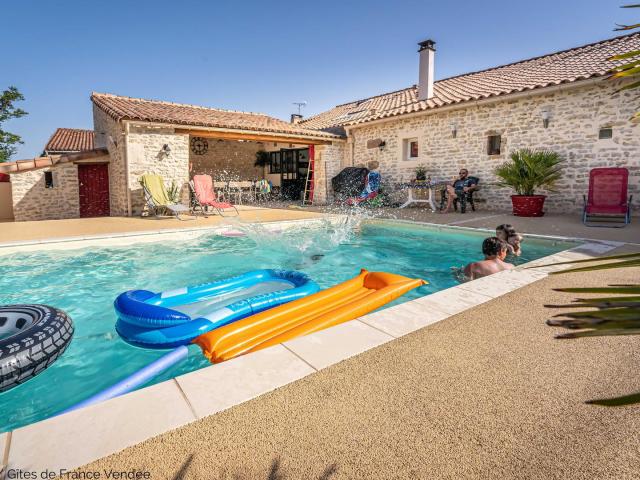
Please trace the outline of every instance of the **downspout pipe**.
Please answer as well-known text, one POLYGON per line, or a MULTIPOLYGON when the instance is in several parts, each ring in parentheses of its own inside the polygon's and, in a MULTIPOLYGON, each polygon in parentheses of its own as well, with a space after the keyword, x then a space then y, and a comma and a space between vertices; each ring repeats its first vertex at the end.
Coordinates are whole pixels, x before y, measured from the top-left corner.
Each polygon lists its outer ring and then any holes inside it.
POLYGON ((131 190, 129 178, 130 174, 129 161, 129 138, 130 126, 129 122, 124 121, 124 147, 123 154, 124 158, 125 176, 126 193, 127 211, 127 216, 131 217, 132 213, 131 190))

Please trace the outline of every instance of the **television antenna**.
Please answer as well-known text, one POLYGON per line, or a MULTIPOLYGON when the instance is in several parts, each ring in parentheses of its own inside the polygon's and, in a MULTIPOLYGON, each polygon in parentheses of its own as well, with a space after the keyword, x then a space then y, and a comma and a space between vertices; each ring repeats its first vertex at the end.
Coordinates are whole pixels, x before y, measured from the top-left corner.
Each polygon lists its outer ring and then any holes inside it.
POLYGON ((301 115, 301 111, 302 107, 306 107, 307 105, 307 101, 303 101, 299 102, 294 102, 292 103, 298 107, 298 115, 301 115))

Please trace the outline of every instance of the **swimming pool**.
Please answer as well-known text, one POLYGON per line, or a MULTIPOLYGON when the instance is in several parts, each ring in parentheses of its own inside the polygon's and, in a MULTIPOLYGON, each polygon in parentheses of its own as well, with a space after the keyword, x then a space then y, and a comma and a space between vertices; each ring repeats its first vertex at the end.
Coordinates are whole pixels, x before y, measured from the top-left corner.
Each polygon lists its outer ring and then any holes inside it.
MULTIPOLYGON (((372 221, 353 229, 349 223, 342 226, 329 223, 304 224, 276 233, 258 225, 239 227, 247 233, 245 237, 231 237, 209 234, 186 240, 139 244, 123 247, 93 247, 74 250, 25 253, 3 257, 2 282, 0 304, 29 303, 44 303, 66 310, 74 321, 76 329, 74 339, 65 354, 50 368, 25 384, 0 395, 0 431, 6 431, 49 417, 99 391, 161 356, 164 352, 139 349, 124 343, 114 331, 115 317, 112 305, 114 298, 124 290, 138 288, 159 291, 221 279, 254 269, 275 268, 298 270, 308 274, 324 288, 354 277, 362 267, 374 271, 385 271, 428 280, 430 284, 410 292, 394 304, 457 285, 449 268, 479 258, 480 245, 487 233, 430 228, 395 222, 372 221)), ((573 247, 567 242, 526 239, 519 264, 573 247)), ((155 383, 210 365, 195 346, 188 359, 156 378, 155 383)))

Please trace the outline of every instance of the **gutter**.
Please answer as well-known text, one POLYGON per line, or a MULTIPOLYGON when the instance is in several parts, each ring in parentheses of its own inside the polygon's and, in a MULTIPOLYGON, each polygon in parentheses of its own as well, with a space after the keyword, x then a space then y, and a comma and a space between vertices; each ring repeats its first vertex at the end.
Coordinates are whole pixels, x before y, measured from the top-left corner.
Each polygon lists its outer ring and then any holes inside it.
POLYGON ((127 215, 131 218, 132 214, 131 189, 129 182, 130 169, 129 166, 129 143, 128 139, 130 124, 128 121, 123 121, 124 131, 123 138, 124 144, 123 157, 125 170, 126 188, 127 215))

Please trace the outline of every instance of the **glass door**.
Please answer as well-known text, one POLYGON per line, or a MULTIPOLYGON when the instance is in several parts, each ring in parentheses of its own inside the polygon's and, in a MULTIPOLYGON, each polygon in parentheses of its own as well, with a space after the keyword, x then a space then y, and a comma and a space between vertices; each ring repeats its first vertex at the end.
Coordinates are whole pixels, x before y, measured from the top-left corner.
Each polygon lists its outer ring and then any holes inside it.
POLYGON ((285 198, 293 200, 300 200, 304 187, 304 183, 306 179, 307 170, 309 165, 309 151, 307 147, 306 149, 281 149, 281 176, 282 194, 285 198))

